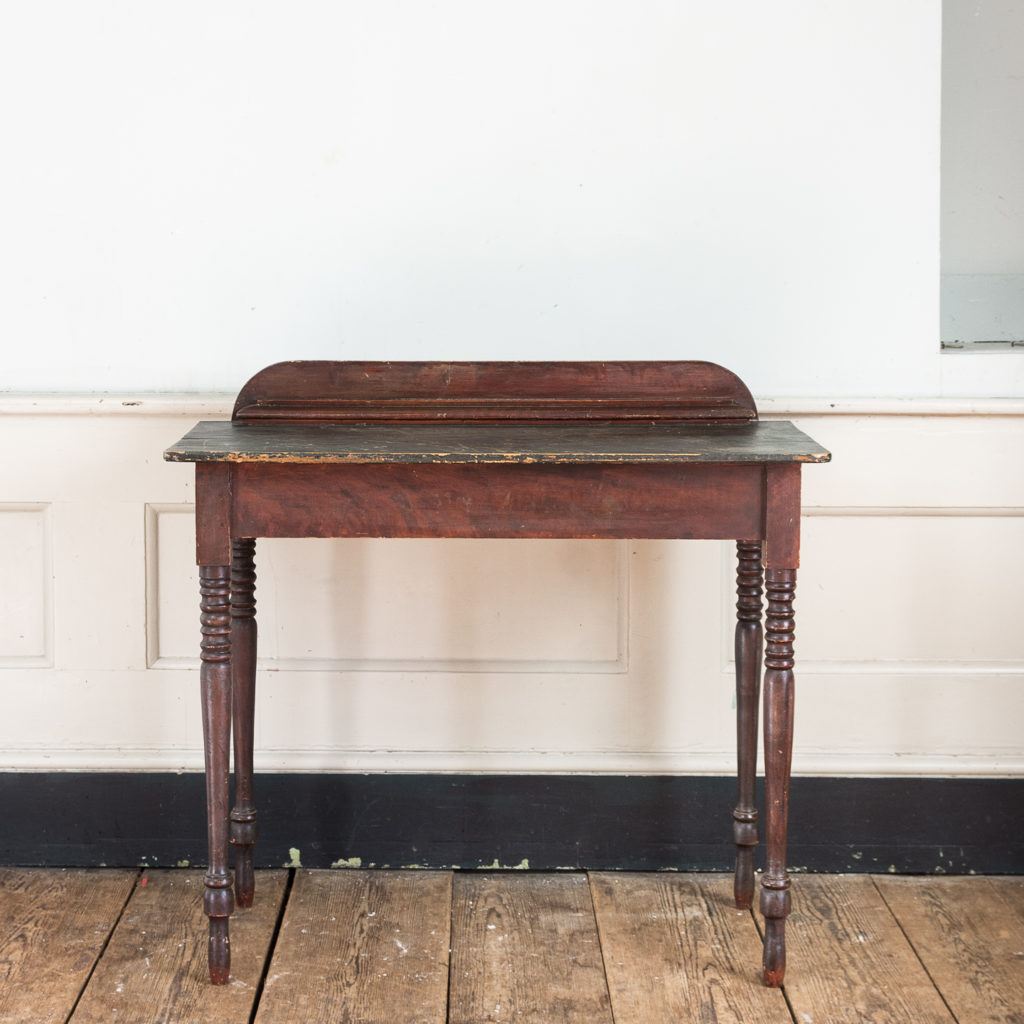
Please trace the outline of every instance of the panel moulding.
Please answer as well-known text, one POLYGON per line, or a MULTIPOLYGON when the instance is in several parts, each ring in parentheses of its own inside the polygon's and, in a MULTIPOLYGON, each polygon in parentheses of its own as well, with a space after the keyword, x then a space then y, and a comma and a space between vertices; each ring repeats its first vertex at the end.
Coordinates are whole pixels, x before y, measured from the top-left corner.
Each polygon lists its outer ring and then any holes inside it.
POLYGON ((37 624, 35 642, 18 649, 13 634, 0 640, 0 669, 51 668, 54 664, 54 585, 52 515, 50 503, 2 503, 0 507, 0 516, 12 516, 37 521, 39 533, 38 559, 34 565, 26 569, 23 592, 19 594, 14 582, 14 555, 5 556, 5 596, 11 607, 5 608, 1 599, 0 606, 6 613, 4 617, 14 630, 21 628, 14 616, 19 614, 23 625, 26 611, 34 614, 37 624))
MULTIPOLYGON (((630 563, 628 542, 604 542, 614 545, 614 566, 609 583, 614 592, 614 641, 611 656, 588 658, 542 658, 519 657, 494 659, 424 657, 391 659, 378 657, 355 658, 321 657, 312 652, 306 657, 260 657, 257 668, 268 671, 434 674, 473 673, 498 674, 624 674, 628 672, 628 649, 630 602, 630 563)), ((162 670, 199 670, 199 658, 165 653, 161 640, 161 616, 167 611, 162 607, 160 573, 160 523, 165 516, 194 516, 194 505, 153 503, 146 506, 146 643, 148 668, 162 670)), ((257 603, 260 598, 259 565, 257 561, 257 603)), ((198 621, 198 591, 196 587, 195 612, 198 621)), ((198 651, 198 625, 195 643, 198 651)))
MULTIPOLYGON (((962 659, 942 661, 919 659, 889 659, 876 657, 863 659, 818 659, 800 658, 798 652, 796 670, 800 675, 864 677, 893 676, 936 677, 962 677, 1024 675, 1024 659, 962 659)), ((886 518, 897 519, 920 518, 931 519, 1024 518, 1024 508, 1009 506, 803 506, 802 518, 886 518)), ((723 556, 723 600, 721 646, 721 671, 723 675, 734 675, 733 636, 735 624, 735 556, 730 548, 723 556)), ((799 571, 796 604, 798 645, 800 637, 800 575, 799 571)))

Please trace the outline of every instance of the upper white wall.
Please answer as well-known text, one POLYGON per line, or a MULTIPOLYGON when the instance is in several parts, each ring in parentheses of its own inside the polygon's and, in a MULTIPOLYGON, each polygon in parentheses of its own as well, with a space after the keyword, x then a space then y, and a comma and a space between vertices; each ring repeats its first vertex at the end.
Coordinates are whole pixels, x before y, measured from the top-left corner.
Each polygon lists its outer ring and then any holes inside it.
POLYGON ((467 0, 148 5, 128 2, 53 0, 5 8, 0 54, 4 140, 0 388, 14 390, 234 390, 259 367, 283 358, 710 358, 734 368, 759 395, 891 396, 1018 393, 1012 375, 971 374, 938 355, 938 243, 940 6, 931 0, 741 0, 725 5, 669 0, 525 0, 511 8, 467 0))

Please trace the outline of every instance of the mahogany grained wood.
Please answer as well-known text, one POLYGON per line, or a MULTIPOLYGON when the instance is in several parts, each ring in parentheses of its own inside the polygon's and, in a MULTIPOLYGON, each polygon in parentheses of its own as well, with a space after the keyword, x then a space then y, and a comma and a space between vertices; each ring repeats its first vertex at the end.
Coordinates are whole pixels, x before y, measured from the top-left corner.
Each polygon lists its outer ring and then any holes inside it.
POLYGON ((801 496, 801 477, 799 465, 793 464, 775 464, 766 467, 765 522, 762 536, 766 538, 765 563, 766 568, 799 568, 801 496))
POLYGON ((228 807, 229 737, 231 718, 231 677, 230 569, 226 566, 200 566, 202 636, 200 680, 202 698, 204 735, 207 739, 205 750, 210 861, 204 879, 204 909, 210 920, 209 957, 211 979, 216 983, 225 984, 229 978, 230 962, 228 919, 235 908, 227 859, 228 841, 228 807))
POLYGON ((767 599, 764 699, 764 725, 767 861, 761 884, 760 909, 765 918, 765 937, 763 967, 765 983, 770 986, 782 985, 785 969, 785 920, 791 909, 790 883, 785 862, 793 733, 794 691, 794 631, 793 600, 796 583, 796 568, 768 568, 766 572, 767 599))
POLYGON ((762 616, 762 587, 763 581, 762 546, 759 541, 737 541, 737 620, 735 634, 738 787, 733 830, 737 849, 734 876, 734 891, 736 907, 747 910, 752 906, 754 886, 754 849, 758 842, 758 814, 755 799, 755 786, 757 759, 758 704, 763 643, 762 616))
POLYGON ((560 421, 579 419, 668 419, 678 421, 746 422, 757 418, 756 407, 748 388, 735 374, 715 364, 701 361, 676 362, 640 361, 590 363, 570 362, 377 362, 294 361, 275 364, 259 372, 241 389, 231 418, 244 421, 277 420, 339 422, 348 420, 477 421, 483 420, 560 421))
POLYGON ((232 530, 243 535, 276 536, 365 537, 710 538, 726 531, 738 535, 756 535, 763 529, 759 511, 763 474, 762 466, 640 465, 605 468, 601 466, 349 465, 300 466, 246 463, 235 466, 232 530))
POLYGON ((229 566, 231 562, 231 485, 233 469, 229 463, 196 463, 196 560, 198 566, 229 566))
POLYGON ((829 461, 829 454, 788 422, 759 423, 751 394, 733 373, 708 363, 341 363, 311 361, 276 364, 253 377, 240 392, 232 423, 201 422, 164 456, 170 461, 196 462, 197 553, 203 598, 203 692, 210 854, 204 906, 211 923, 210 970, 214 983, 229 979, 228 918, 234 905, 228 868, 228 753, 234 700, 238 778, 230 835, 239 850, 239 903, 252 897, 246 853, 256 836, 252 794, 252 684, 255 655, 253 539, 259 537, 496 537, 719 538, 740 540, 737 670, 740 782, 733 835, 738 845, 736 899, 749 901, 756 813, 753 803, 758 661, 761 644, 759 566, 762 554, 768 570, 769 609, 765 712, 768 865, 760 901, 767 920, 764 978, 769 985, 782 984, 789 881, 784 870, 792 721, 792 585, 798 563, 801 463, 829 461))
POLYGON ((253 847, 258 835, 258 824, 253 791, 253 765, 256 657, 257 651, 256 601, 255 594, 256 575, 254 562, 255 538, 234 539, 231 573, 232 708, 235 762, 235 796, 230 818, 230 840, 235 849, 235 889, 237 905, 245 908, 253 905, 254 893, 253 847))

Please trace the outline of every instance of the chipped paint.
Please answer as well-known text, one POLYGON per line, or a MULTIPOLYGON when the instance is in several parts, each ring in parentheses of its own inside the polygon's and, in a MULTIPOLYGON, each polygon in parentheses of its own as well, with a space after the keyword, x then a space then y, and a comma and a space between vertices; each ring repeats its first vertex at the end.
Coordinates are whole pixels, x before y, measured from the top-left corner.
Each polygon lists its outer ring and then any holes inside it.
POLYGON ((487 865, 481 864, 475 870, 496 870, 500 871, 511 870, 522 870, 526 871, 530 870, 529 860, 525 858, 517 865, 502 865, 496 857, 492 864, 487 865))
POLYGON ((348 858, 341 858, 331 863, 330 866, 333 869, 357 869, 362 868, 363 864, 361 857, 355 856, 348 858))
POLYGON ((302 868, 301 860, 300 849, 296 848, 289 848, 290 861, 282 865, 284 868, 302 868))
POLYGON ((449 424, 439 427, 421 423, 380 425, 368 432, 362 425, 291 423, 283 433, 281 424, 202 421, 175 445, 164 452, 165 460, 182 462, 386 464, 486 464, 691 462, 764 463, 805 463, 829 461, 831 455, 788 422, 754 422, 731 426, 728 432, 702 424, 653 424, 649 427, 626 421, 596 434, 589 431, 581 439, 580 428, 556 423, 533 423, 526 427, 515 422, 449 424))

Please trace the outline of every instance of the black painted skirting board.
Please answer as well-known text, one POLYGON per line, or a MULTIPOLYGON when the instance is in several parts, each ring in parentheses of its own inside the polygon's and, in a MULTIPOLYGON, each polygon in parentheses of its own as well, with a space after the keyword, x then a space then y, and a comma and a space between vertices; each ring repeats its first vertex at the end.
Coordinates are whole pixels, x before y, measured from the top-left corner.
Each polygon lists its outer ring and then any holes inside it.
MULTIPOLYGON (((273 774, 256 778, 261 835, 256 854, 259 866, 399 866, 536 869, 721 870, 730 868, 734 780, 720 777, 612 776, 347 775, 273 774)), ((1024 801, 1024 779, 796 778, 792 784, 789 863, 793 871, 936 873, 1024 873, 1024 838, 1019 827, 1024 801)), ((54 866, 201 865, 205 863, 204 782, 200 774, 84 773, 0 773, 0 864, 54 866)))

